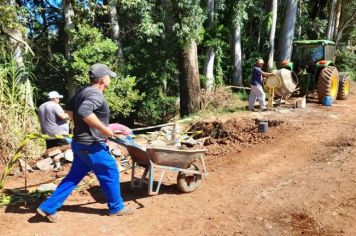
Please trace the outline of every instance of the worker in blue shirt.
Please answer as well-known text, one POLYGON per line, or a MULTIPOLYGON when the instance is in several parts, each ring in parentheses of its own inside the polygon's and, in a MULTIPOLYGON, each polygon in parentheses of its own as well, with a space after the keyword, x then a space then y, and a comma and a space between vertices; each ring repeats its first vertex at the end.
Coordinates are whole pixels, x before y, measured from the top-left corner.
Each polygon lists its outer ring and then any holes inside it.
POLYGON ((254 104, 256 101, 256 99, 258 99, 260 106, 261 110, 263 111, 267 110, 265 100, 266 96, 263 89, 263 83, 264 77, 272 76, 276 74, 262 71, 262 67, 264 63, 263 59, 258 59, 252 71, 251 89, 249 97, 249 111, 258 111, 258 110, 254 108, 254 104))

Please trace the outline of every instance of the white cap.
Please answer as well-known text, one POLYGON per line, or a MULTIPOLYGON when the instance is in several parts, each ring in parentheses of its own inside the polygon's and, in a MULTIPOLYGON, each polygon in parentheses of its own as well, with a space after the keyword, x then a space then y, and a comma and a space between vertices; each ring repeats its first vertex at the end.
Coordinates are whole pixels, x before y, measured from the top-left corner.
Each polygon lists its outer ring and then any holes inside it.
POLYGON ((259 64, 264 64, 264 60, 262 59, 258 59, 256 63, 259 64))
POLYGON ((52 91, 48 93, 48 98, 50 99, 59 98, 63 98, 63 95, 61 95, 56 91, 52 91))

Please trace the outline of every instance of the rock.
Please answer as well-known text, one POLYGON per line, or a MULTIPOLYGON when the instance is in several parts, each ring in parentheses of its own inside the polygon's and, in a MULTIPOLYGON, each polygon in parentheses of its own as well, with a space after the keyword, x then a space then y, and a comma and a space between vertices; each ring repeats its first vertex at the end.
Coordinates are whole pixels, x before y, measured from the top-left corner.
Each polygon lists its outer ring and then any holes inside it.
POLYGON ((60 159, 64 158, 64 153, 61 152, 56 155, 52 157, 54 161, 55 162, 59 162, 60 159))
MULTIPOLYGON (((25 166, 25 161, 21 159, 19 159, 20 169, 21 172, 24 172, 25 168, 26 164, 25 166)), ((26 170, 29 172, 33 172, 34 171, 31 166, 27 164, 26 170)))
POLYGON ((46 158, 40 161, 35 164, 35 168, 40 169, 38 170, 45 171, 52 170, 54 167, 52 158, 48 157, 49 158, 46 158))
POLYGON ((122 154, 121 150, 117 148, 115 148, 111 150, 111 154, 115 156, 113 157, 120 157, 122 154))
POLYGON ((49 157, 53 157, 57 155, 62 153, 62 151, 58 148, 54 149, 52 149, 47 152, 47 156, 49 157))
POLYGON ((43 184, 37 187, 37 191, 42 192, 50 191, 54 191, 57 187, 57 185, 52 183, 47 183, 49 184, 43 184))
POLYGON ((180 143, 184 144, 189 147, 192 147, 198 144, 198 143, 195 139, 191 138, 188 139, 183 141, 180 143))
POLYGON ((69 149, 65 151, 64 154, 64 158, 66 161, 73 162, 73 153, 71 149, 69 149))
POLYGON ((16 177, 21 176, 24 174, 19 170, 21 169, 16 168, 18 169, 15 169, 12 173, 12 175, 16 177))
POLYGON ((167 146, 167 142, 166 142, 162 140, 155 140, 151 142, 150 145, 155 146, 167 146))

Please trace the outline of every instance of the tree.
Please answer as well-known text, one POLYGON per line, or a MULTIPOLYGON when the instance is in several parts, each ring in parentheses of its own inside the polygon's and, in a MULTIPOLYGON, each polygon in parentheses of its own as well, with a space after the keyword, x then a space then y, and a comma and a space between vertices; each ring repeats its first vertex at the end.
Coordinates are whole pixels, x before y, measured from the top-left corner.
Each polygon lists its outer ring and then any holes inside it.
MULTIPOLYGON (((13 48, 12 52, 12 56, 16 63, 18 69, 25 67, 24 58, 25 50, 30 52, 34 57, 34 53, 28 44, 25 40, 23 36, 23 25, 19 22, 19 18, 17 14, 17 4, 15 0, 9 0, 4 2, 8 4, 1 5, 1 9, 6 13, 8 13, 7 18, 4 19, 3 23, 0 27, 0 31, 8 37, 9 41, 13 48)), ((33 96, 33 87, 28 77, 21 80, 20 87, 23 99, 26 101, 27 105, 32 108, 34 107, 33 96)))
MULTIPOLYGON (((206 76, 207 80, 206 84, 206 88, 208 91, 212 91, 215 82, 214 81, 214 68, 215 52, 215 48, 211 46, 207 48, 206 53, 206 59, 204 65, 204 75, 206 76)), ((213 28, 215 11, 215 1, 213 0, 207 0, 208 12, 208 16, 207 29, 208 31, 212 29, 213 28)))
POLYGON ((275 47, 274 45, 276 28, 277 18, 277 8, 278 8, 277 4, 278 4, 277 0, 272 0, 272 4, 271 19, 272 17, 271 26, 269 42, 270 49, 269 53, 268 62, 268 69, 271 70, 273 66, 274 58, 274 53, 275 47))
POLYGON ((201 39, 203 28, 202 24, 204 19, 203 12, 199 4, 201 1, 193 0, 183 0, 178 2, 174 2, 174 7, 176 19, 173 29, 176 34, 176 39, 179 46, 178 53, 178 60, 180 95, 180 112, 181 116, 186 116, 195 113, 200 110, 200 83, 198 62, 197 47, 196 41, 201 39))
POLYGON ((241 38, 241 29, 243 25, 243 20, 247 18, 246 7, 248 6, 249 2, 248 0, 241 0, 239 1, 232 1, 233 15, 232 19, 233 27, 233 40, 232 44, 233 50, 233 64, 234 66, 232 78, 232 85, 241 86, 243 85, 242 70, 242 61, 241 38))
POLYGON ((356 12, 355 10, 356 6, 356 2, 352 0, 346 1, 348 0, 344 0, 342 5, 344 5, 342 7, 340 19, 340 23, 338 28, 335 40, 335 43, 338 45, 343 36, 344 30, 345 32, 347 28, 355 27, 355 24, 351 24, 355 21, 356 17, 356 12))
POLYGON ((294 30, 296 21, 297 5, 297 0, 286 0, 286 4, 285 8, 286 8, 284 19, 283 27, 280 35, 279 42, 279 62, 283 61, 284 60, 289 60, 291 56, 293 39, 294 39, 294 30))
POLYGON ((116 43, 118 47, 117 55, 118 59, 122 59, 123 57, 122 45, 120 37, 120 26, 118 21, 117 8, 117 0, 108 0, 109 11, 111 27, 111 36, 112 38, 116 43))
MULTIPOLYGON (((70 63, 72 60, 71 48, 72 44, 72 35, 74 30, 74 22, 73 20, 74 16, 74 12, 73 5, 71 0, 63 0, 63 14, 65 22, 65 24, 64 29, 66 34, 65 47, 65 56, 66 60, 70 63)), ((67 76, 68 96, 69 98, 73 97, 76 91, 74 80, 72 76, 68 74, 67 76)))
POLYGON ((336 10, 337 0, 331 0, 331 5, 329 13, 329 17, 327 30, 326 35, 326 39, 331 40, 333 39, 334 32, 335 28, 336 18, 336 10))

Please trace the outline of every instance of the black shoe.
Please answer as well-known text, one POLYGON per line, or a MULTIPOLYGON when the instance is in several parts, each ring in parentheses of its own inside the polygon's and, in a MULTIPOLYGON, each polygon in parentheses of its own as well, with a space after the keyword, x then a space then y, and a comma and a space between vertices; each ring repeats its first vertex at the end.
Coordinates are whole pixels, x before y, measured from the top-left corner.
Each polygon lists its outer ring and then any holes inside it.
POLYGON ((37 209, 37 213, 42 216, 48 219, 48 221, 53 222, 51 223, 56 223, 58 220, 58 215, 56 214, 49 214, 43 211, 42 209, 38 208, 37 209))

